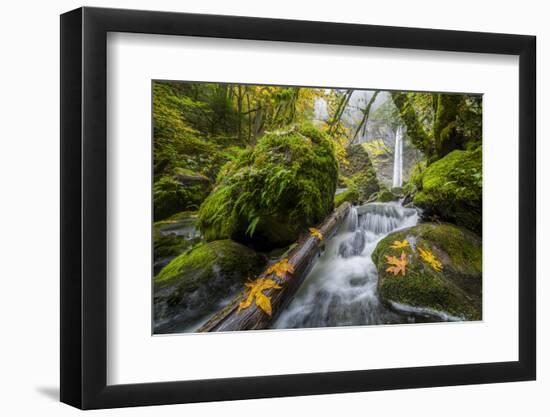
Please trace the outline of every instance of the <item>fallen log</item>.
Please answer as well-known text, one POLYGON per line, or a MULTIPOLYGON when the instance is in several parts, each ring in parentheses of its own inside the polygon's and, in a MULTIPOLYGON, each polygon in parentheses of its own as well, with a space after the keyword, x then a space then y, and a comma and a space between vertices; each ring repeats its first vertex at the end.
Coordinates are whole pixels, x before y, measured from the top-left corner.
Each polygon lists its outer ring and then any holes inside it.
POLYGON ((197 332, 205 332, 231 331, 242 330, 265 329, 275 320, 278 315, 289 303, 311 269, 315 259, 321 251, 325 240, 333 236, 340 226, 352 206, 347 202, 339 207, 313 232, 308 236, 300 240, 285 258, 293 270, 277 273, 272 271, 272 263, 258 278, 272 279, 278 286, 265 289, 261 293, 270 300, 272 313, 270 315, 263 310, 254 302, 244 308, 239 308, 249 295, 249 290, 243 291, 225 307, 208 320, 197 332))

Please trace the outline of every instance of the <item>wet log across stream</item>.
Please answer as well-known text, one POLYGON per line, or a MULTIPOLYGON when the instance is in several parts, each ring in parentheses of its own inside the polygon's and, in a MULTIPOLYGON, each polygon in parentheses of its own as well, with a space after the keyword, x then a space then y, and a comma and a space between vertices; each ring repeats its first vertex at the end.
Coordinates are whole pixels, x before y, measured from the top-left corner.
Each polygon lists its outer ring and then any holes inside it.
POLYGON ((278 315, 286 307, 300 287, 313 265, 315 260, 324 247, 324 242, 335 234, 350 210, 351 205, 346 202, 336 209, 317 229, 324 239, 320 239, 312 234, 300 240, 296 246, 287 254, 288 263, 293 266, 293 273, 287 272, 281 277, 269 272, 269 267, 259 276, 273 279, 281 288, 270 288, 263 291, 263 295, 270 298, 272 311, 271 316, 266 313, 253 302, 249 307, 239 310, 239 305, 247 296, 247 291, 242 292, 225 307, 208 320, 197 332, 235 331, 242 330, 264 329, 268 328, 278 315))

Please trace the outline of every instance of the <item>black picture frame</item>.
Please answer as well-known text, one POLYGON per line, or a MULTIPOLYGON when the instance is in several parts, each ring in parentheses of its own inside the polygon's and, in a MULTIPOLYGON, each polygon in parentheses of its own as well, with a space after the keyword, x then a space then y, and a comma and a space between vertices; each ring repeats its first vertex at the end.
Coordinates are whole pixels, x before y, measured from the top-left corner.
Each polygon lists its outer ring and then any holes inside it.
POLYGON ((61 401, 82 409, 104 408, 351 392, 534 380, 536 376, 536 166, 536 38, 531 36, 288 20, 96 8, 84 7, 61 15, 61 354, 61 401), (106 41, 108 32, 120 32, 328 44, 514 55, 519 56, 519 294, 519 361, 506 362, 267 376, 119 385, 107 386, 107 272, 107 182, 106 41))

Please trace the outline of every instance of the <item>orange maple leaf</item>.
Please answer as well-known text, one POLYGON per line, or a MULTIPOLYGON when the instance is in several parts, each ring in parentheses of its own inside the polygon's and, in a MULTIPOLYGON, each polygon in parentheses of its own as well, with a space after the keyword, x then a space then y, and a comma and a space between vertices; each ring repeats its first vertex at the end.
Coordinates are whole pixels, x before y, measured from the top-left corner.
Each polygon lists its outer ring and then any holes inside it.
POLYGON ((386 261, 390 266, 386 269, 386 272, 390 272, 397 276, 400 272, 404 277, 406 273, 406 265, 408 264, 407 257, 406 253, 402 250, 400 258, 394 257, 396 256, 391 256, 385 255, 386 261))

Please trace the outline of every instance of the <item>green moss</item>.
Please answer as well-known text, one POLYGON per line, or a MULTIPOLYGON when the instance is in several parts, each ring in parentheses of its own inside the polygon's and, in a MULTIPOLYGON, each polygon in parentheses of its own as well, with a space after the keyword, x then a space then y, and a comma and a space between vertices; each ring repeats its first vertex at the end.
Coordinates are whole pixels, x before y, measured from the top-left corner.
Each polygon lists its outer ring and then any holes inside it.
POLYGON ((197 245, 191 250, 176 257, 158 273, 154 280, 154 313, 156 322, 167 320, 176 322, 179 326, 192 322, 206 313, 214 311, 221 301, 230 297, 243 288, 243 284, 248 278, 252 279, 260 272, 267 262, 265 257, 244 246, 230 240, 221 240, 197 245))
POLYGON ((184 185, 175 178, 168 176, 163 176, 153 184, 154 217, 155 221, 165 219, 176 213, 188 210, 196 210, 207 196, 209 188, 208 183, 202 182, 197 182, 184 185))
POLYGON ((183 280, 181 285, 188 284, 195 284, 207 280, 215 274, 224 274, 233 276, 238 275, 251 275, 258 271, 264 264, 263 257, 246 247, 230 240, 221 240, 197 245, 192 251, 183 254, 177 257, 168 264, 155 278, 155 284, 164 284, 169 283, 174 280, 183 280))
POLYGON ((378 289, 381 297, 385 302, 393 302, 440 311, 471 320, 481 320, 482 251, 480 238, 468 230, 449 224, 439 224, 425 223, 414 227, 393 233, 380 241, 372 255, 373 262, 377 265, 379 273, 378 289), (399 257, 402 250, 407 254, 408 264, 405 276, 395 274, 386 271, 387 265, 386 255, 399 257), (430 251, 444 265, 441 272, 436 271, 420 257, 418 247, 430 251), (395 249, 390 247, 394 240, 409 240, 410 246, 404 249, 395 249))
POLYGON ((369 199, 372 195, 380 190, 380 187, 374 169, 371 169, 365 172, 359 173, 353 176, 352 179, 356 186, 359 197, 359 200, 363 202, 369 199))
POLYGON ((444 220, 450 221, 466 227, 477 232, 481 233, 482 210, 482 157, 481 146, 473 151, 462 151, 456 150, 432 164, 424 171, 419 189, 414 198, 414 204, 424 209, 427 216, 437 216, 444 220))
MULTIPOLYGON (((371 161, 368 153, 363 145, 352 145, 346 149, 346 158, 347 164, 340 167, 341 176, 344 180, 348 189, 353 190, 354 194, 352 196, 350 191, 349 199, 345 201, 366 202, 372 194, 379 191, 380 187, 375 170, 371 161)), ((337 201, 341 204, 343 196, 337 201)))
POLYGON ((398 198, 389 190, 387 189, 383 189, 377 193, 376 196, 376 201, 379 202, 387 202, 394 201, 398 198))
POLYGON ((359 201, 359 194, 356 188, 354 186, 353 188, 349 188, 343 192, 335 196, 334 201, 335 208, 336 207, 338 207, 345 202, 356 203, 359 201))
POLYGON ((267 133, 259 140, 255 148, 244 152, 235 160, 224 166, 220 172, 215 189, 199 208, 199 226, 207 241, 228 238, 255 245, 269 247, 282 246, 295 240, 304 229, 321 221, 333 209, 333 200, 337 179, 337 164, 332 143, 323 133, 310 126, 304 126, 284 132, 267 133))

